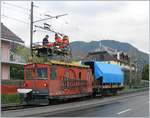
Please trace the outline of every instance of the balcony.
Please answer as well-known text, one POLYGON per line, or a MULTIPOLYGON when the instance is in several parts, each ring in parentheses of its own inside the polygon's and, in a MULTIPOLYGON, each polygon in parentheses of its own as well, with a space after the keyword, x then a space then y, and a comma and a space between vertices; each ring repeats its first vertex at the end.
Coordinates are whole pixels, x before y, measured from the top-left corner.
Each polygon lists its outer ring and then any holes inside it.
POLYGON ((25 58, 24 60, 22 56, 21 58, 21 56, 9 51, 8 52, 4 54, 2 52, 2 60, 1 58, 2 62, 2 63, 15 64, 19 64, 24 65, 26 63, 25 58))
POLYGON ((23 59, 23 57, 19 55, 12 53, 10 55, 10 62, 17 63, 24 63, 22 64, 26 63, 25 59, 23 59))

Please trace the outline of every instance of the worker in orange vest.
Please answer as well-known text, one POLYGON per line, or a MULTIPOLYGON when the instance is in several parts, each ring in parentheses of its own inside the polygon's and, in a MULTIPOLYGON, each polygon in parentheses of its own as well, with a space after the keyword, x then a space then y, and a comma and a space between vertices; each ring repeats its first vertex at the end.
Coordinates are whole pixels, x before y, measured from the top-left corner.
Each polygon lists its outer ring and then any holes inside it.
POLYGON ((62 39, 59 37, 57 33, 55 35, 55 42, 59 44, 60 43, 62 43, 62 39))
POLYGON ((63 39, 63 47, 67 47, 69 44, 69 37, 68 36, 64 36, 63 39))
POLYGON ((55 39, 54 46, 59 46, 60 49, 62 44, 62 39, 59 37, 57 33, 55 35, 55 39))

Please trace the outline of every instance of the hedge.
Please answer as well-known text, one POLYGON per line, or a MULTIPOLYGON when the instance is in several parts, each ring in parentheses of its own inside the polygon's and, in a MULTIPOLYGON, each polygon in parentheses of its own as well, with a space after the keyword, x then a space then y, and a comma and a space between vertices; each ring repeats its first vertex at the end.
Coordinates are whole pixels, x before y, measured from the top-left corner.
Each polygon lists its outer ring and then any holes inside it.
POLYGON ((2 93, 1 98, 1 103, 4 104, 16 103, 20 103, 21 101, 20 102, 20 98, 19 94, 3 95, 2 93))

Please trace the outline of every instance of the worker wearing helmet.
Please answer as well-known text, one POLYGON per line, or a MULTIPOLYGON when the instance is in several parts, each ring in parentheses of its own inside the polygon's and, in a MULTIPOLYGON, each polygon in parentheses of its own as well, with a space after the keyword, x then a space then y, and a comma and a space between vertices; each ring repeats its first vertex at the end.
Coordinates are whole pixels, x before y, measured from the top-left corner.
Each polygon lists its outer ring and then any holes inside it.
POLYGON ((63 39, 63 47, 65 47, 69 45, 69 37, 68 36, 64 36, 63 39))
POLYGON ((59 37, 57 33, 55 35, 55 46, 59 46, 62 45, 62 39, 59 37))
POLYGON ((47 34, 43 40, 43 45, 46 45, 50 42, 48 40, 49 36, 47 34))

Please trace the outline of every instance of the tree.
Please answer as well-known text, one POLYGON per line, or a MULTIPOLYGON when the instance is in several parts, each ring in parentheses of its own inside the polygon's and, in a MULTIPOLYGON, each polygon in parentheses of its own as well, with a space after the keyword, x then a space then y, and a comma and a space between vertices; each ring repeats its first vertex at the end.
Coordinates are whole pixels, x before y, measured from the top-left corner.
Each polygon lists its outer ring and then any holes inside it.
MULTIPOLYGON (((28 62, 28 59, 30 55, 30 51, 29 48, 26 47, 18 44, 16 44, 14 48, 11 49, 11 51, 13 55, 10 56, 15 56, 16 55, 22 58, 20 59, 22 60, 19 60, 17 61, 28 62)), ((24 78, 24 66, 22 65, 10 65, 10 78, 13 79, 18 80, 16 79, 20 80, 23 80, 24 78)))
POLYGON ((145 65, 144 65, 142 73, 142 79, 145 80, 149 80, 149 65, 147 64, 145 65))
POLYGON ((20 56, 27 62, 28 62, 30 55, 31 57, 30 50, 30 49, 26 47, 21 45, 17 45, 16 49, 14 53, 20 56))
POLYGON ((24 66, 22 65, 10 65, 10 75, 11 79, 19 80, 23 80, 24 78, 24 66))

